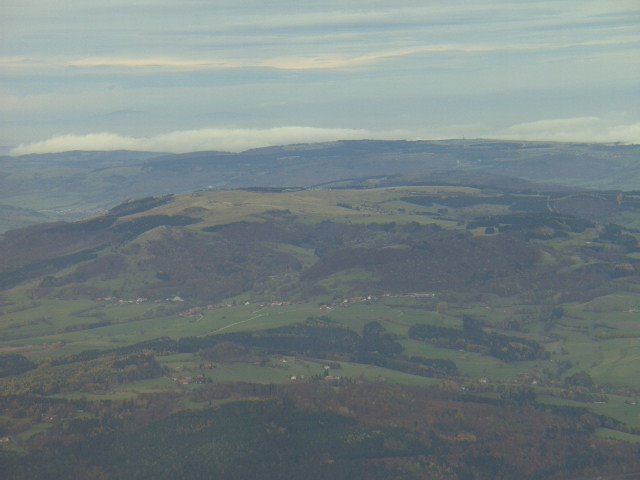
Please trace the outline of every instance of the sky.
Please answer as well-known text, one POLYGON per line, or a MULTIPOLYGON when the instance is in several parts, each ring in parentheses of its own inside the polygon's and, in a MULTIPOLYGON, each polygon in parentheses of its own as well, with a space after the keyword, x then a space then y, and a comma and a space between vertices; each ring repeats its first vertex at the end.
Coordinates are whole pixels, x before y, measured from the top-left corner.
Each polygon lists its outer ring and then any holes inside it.
POLYGON ((0 152, 13 154, 120 149, 178 152, 205 150, 237 151, 266 145, 367 138, 392 139, 496 138, 514 140, 640 143, 640 2, 636 0, 447 0, 328 0, 321 2, 301 0, 1 0, 0 5, 0 152))

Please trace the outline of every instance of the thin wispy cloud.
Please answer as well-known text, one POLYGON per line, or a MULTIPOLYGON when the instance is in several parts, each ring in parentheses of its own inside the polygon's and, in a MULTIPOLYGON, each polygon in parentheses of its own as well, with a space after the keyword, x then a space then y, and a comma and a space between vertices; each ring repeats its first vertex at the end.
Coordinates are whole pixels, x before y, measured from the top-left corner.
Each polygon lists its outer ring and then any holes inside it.
MULTIPOLYGON (((113 57, 92 57, 64 62, 61 66, 82 69, 113 68, 120 69, 170 69, 182 70, 260 68, 283 70, 325 70, 351 68, 369 65, 392 59, 420 55, 509 53, 532 53, 584 47, 607 46, 616 46, 640 44, 640 35, 569 43, 555 43, 508 45, 490 44, 485 45, 459 44, 425 45, 401 49, 376 51, 360 55, 352 56, 330 53, 318 55, 298 56, 287 56, 262 60, 258 59, 247 60, 237 59, 186 59, 163 57, 128 58, 113 57)), ((56 65, 49 61, 28 59, 9 58, 0 60, 0 67, 9 68, 31 68, 44 65, 56 65)))
POLYGON ((123 68, 140 69, 149 68, 172 69, 218 69, 247 67, 252 65, 230 60, 187 60, 175 58, 163 58, 159 57, 143 58, 135 58, 91 57, 67 62, 65 66, 76 68, 123 68))

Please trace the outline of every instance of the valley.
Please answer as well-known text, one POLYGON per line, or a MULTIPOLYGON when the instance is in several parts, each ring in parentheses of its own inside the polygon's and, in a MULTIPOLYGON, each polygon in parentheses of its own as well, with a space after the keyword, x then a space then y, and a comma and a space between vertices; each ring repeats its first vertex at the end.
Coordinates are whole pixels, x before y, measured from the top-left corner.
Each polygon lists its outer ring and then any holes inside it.
MULTIPOLYGON (((8 232, 0 241, 0 380, 2 463, 17 478, 29 478, 28 465, 56 464, 56 475, 74 475, 64 458, 87 458, 76 466, 97 475, 118 473, 91 454, 92 449, 108 449, 115 459, 127 457, 120 446, 157 430, 157 445, 131 464, 142 465, 177 442, 167 428, 191 433, 182 441, 213 453, 220 446, 194 432, 216 431, 230 442, 243 442, 263 419, 266 445, 250 444, 251 456, 270 455, 252 470, 327 475, 336 463, 356 478, 375 478, 371 466, 380 465, 382 478, 394 472, 406 478, 495 478, 555 478, 636 470, 635 453, 640 441, 640 331, 637 327, 640 308, 640 197, 635 193, 549 187, 530 188, 469 185, 372 180, 332 188, 208 191, 128 201, 91 220, 42 224, 8 232), (522 457, 501 458, 505 445, 484 439, 476 411, 495 422, 504 411, 503 436, 521 453, 529 441, 539 446, 522 457), (314 426, 318 414, 335 427, 319 435, 318 455, 289 451, 301 425, 314 426), (231 414, 259 422, 235 428, 225 423, 231 414), (586 442, 601 453, 585 463, 586 442), (290 453, 279 458, 276 444, 290 453)), ((228 472, 230 478, 247 478, 238 465, 220 456, 214 465, 192 456, 188 449, 167 468, 197 477, 205 471, 228 472)))

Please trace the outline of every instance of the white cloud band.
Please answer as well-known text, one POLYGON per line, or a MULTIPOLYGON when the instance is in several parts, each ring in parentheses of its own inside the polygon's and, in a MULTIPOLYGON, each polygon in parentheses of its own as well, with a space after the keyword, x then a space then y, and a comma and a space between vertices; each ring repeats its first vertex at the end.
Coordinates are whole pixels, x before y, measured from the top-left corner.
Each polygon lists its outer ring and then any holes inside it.
POLYGON ((578 117, 574 118, 545 120, 514 125, 498 133, 500 138, 518 140, 533 140, 567 142, 608 143, 640 144, 640 122, 628 124, 616 122, 597 117, 578 117))
POLYGON ((406 138, 409 133, 401 131, 391 132, 375 132, 359 129, 320 128, 292 126, 263 129, 207 129, 172 132, 149 137, 134 137, 108 133, 98 133, 82 135, 71 134, 56 136, 40 142, 20 145, 10 152, 14 155, 19 155, 39 153, 52 153, 76 150, 98 151, 121 150, 131 150, 182 153, 195 151, 214 150, 236 152, 266 146, 354 139, 383 139, 406 138))
MULTIPOLYGON (((211 150, 238 152, 253 148, 277 145, 323 142, 343 140, 377 139, 382 140, 405 139, 409 140, 450 138, 460 135, 452 132, 460 129, 445 129, 418 132, 409 130, 375 131, 362 129, 321 128, 293 126, 262 129, 234 129, 216 128, 170 132, 148 137, 134 137, 105 132, 81 135, 71 134, 55 136, 43 141, 18 146, 11 151, 12 155, 65 152, 74 150, 97 151, 130 150, 176 153, 211 150)), ((491 131, 481 126, 465 127, 467 138, 473 137, 509 140, 552 141, 567 142, 640 144, 640 122, 624 123, 612 119, 596 117, 577 117, 573 118, 544 120, 514 125, 502 130, 491 131)))

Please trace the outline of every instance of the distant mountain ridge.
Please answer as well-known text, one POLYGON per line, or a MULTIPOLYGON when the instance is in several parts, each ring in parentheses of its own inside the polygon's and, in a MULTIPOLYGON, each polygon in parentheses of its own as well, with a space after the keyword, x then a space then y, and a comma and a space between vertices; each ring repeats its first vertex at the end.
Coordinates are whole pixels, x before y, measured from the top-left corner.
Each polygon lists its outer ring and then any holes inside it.
POLYGON ((475 140, 423 141, 386 141, 362 140, 266 147, 238 153, 218 152, 196 152, 181 154, 123 151, 101 152, 69 152, 0 158, 0 232, 44 220, 73 220, 99 213, 127 199, 211 189, 229 189, 259 187, 311 187, 349 180, 361 180, 388 176, 436 178, 446 182, 448 176, 471 178, 493 176, 588 188, 623 190, 640 190, 640 146, 475 140), (20 207, 23 214, 16 218, 15 211, 7 207, 20 207))

